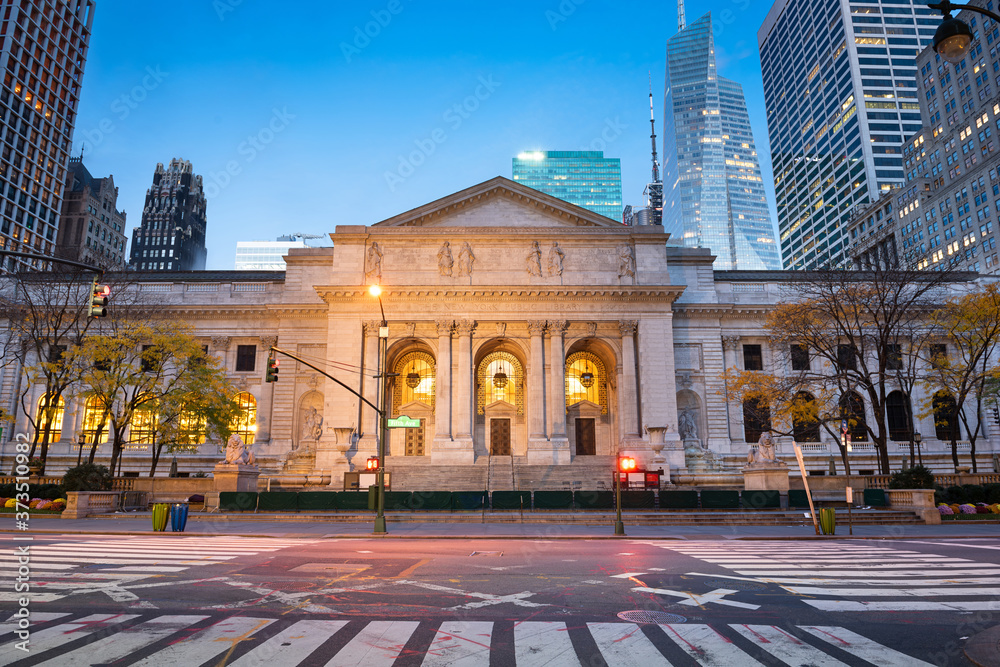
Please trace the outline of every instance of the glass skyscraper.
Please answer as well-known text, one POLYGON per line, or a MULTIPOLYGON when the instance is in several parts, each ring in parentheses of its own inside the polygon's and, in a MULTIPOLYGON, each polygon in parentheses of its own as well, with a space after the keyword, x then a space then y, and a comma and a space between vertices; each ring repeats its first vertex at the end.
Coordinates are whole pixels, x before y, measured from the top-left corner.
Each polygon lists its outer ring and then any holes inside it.
POLYGON ((717 75, 711 15, 707 14, 668 39, 665 93, 664 136, 663 225, 672 236, 682 238, 684 246, 709 248, 717 257, 714 267, 719 270, 779 270, 781 265, 743 92, 740 85, 717 75))
POLYGON ((602 151, 533 151, 522 153, 513 159, 513 179, 519 183, 620 222, 623 214, 620 158, 605 158, 602 151))
POLYGON ((849 266, 847 227, 855 207, 874 200, 894 186, 905 183, 901 144, 921 128, 915 56, 931 42, 942 15, 914 0, 776 0, 758 33, 776 196, 779 233, 786 269, 807 269, 849 266))

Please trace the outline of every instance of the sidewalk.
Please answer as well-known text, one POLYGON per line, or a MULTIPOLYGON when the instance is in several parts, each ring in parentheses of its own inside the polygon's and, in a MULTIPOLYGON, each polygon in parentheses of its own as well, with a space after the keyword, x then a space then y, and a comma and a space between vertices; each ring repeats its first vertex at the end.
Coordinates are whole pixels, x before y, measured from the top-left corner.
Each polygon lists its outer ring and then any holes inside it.
MULTIPOLYGON (((568 525, 557 523, 467 523, 422 523, 417 519, 387 513, 387 535, 377 537, 405 539, 458 539, 481 538, 512 539, 622 539, 613 535, 614 515, 608 515, 606 525, 568 525)), ((320 515, 309 521, 288 522, 257 515, 251 520, 240 514, 199 514, 190 515, 184 535, 199 535, 325 539, 374 537, 372 521, 350 523, 326 521, 320 515)), ((630 525, 627 515, 624 519, 626 538, 684 540, 736 539, 753 540, 784 539, 849 539, 847 524, 837 524, 836 536, 817 536, 812 526, 680 525, 630 525)), ((77 534, 152 535, 150 512, 124 513, 79 519, 62 519, 56 516, 31 516, 28 534, 77 534)), ((1000 538, 1000 524, 955 523, 937 525, 870 525, 853 527, 853 539, 957 539, 1000 538)), ((25 533, 15 529, 13 515, 0 515, 0 533, 25 533)))

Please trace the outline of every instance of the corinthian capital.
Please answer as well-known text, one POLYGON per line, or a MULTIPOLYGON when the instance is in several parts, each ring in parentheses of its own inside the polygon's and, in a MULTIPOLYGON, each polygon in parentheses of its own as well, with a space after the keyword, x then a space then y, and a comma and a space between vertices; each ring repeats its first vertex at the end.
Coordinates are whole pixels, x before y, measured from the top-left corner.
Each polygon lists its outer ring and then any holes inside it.
POLYGON ((722 343, 725 350, 737 350, 739 345, 740 340, 740 336, 722 336, 722 343))
POLYGON ((638 322, 634 320, 630 320, 626 321, 619 321, 619 328, 621 336, 625 337, 630 336, 634 336, 637 330, 638 322))
POLYGON ((569 324, 567 320, 549 320, 548 325, 550 335, 564 335, 567 329, 569 324))
POLYGON ((530 336, 540 336, 544 335, 546 324, 547 323, 543 320, 539 321, 528 321, 527 324, 530 336))
POLYGON ((454 320, 437 320, 436 323, 438 336, 441 337, 450 336, 454 327, 454 320))
POLYGON ((478 323, 474 320, 458 320, 456 324, 459 335, 464 336, 472 335, 478 323))

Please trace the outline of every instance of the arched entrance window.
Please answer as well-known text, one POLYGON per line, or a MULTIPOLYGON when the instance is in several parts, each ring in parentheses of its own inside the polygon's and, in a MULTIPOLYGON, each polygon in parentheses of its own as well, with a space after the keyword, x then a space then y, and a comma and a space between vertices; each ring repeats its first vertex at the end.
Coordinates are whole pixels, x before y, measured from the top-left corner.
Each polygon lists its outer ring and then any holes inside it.
POLYGON ((863 442, 869 439, 865 416, 864 402, 862 397, 857 393, 852 391, 842 395, 840 400, 841 418, 848 422, 848 427, 852 442, 863 442))
POLYGON ((898 389, 888 395, 886 399, 886 413, 890 440, 897 441, 909 441, 912 435, 911 408, 909 397, 898 389))
POLYGON ((177 435, 177 446, 187 449, 196 449, 198 445, 205 443, 207 438, 207 419, 204 417, 200 417, 186 410, 181 412, 178 418, 177 435))
POLYGON ((768 405, 755 398, 744 400, 743 407, 743 414, 745 437, 745 441, 749 443, 757 443, 763 433, 770 430, 771 426, 771 421, 770 410, 768 405))
POLYGON ((946 391, 938 391, 933 398, 933 410, 935 421, 935 430, 936 436, 939 440, 947 442, 960 439, 960 430, 956 403, 954 397, 946 391))
POLYGON ((248 392, 242 392, 234 398, 237 404, 238 411, 236 416, 231 424, 232 432, 240 436, 244 443, 249 445, 253 443, 255 439, 256 427, 256 401, 253 395, 248 392))
POLYGON ((143 403, 134 411, 132 416, 128 448, 144 449, 155 442, 158 414, 155 400, 151 400, 143 403))
POLYGON ((61 439, 61 432, 62 428, 65 404, 63 397, 61 395, 56 401, 51 402, 51 394, 47 393, 39 398, 36 415, 36 421, 40 437, 43 437, 51 414, 51 424, 49 428, 48 442, 55 442, 61 439))
POLYGON ((604 364, 601 359, 592 353, 583 351, 572 354, 566 360, 565 382, 566 386, 566 408, 582 401, 588 401, 600 406, 602 414, 607 414, 608 410, 607 387, 607 381, 604 364))
POLYGON ((434 358, 426 352, 420 351, 413 351, 402 356, 397 362, 394 371, 399 374, 395 379, 393 390, 393 416, 399 416, 400 407, 413 402, 420 402, 429 406, 433 409, 435 405, 435 394, 436 372, 434 358))
POLYGON ((800 392, 796 394, 794 402, 797 408, 793 421, 793 437, 798 442, 820 442, 820 425, 815 416, 816 409, 814 396, 806 392, 800 392))
POLYGON ((518 415, 524 414, 523 368, 516 356, 511 353, 503 351, 495 351, 485 356, 480 363, 477 374, 477 404, 478 414, 485 414, 485 407, 497 401, 502 401, 514 406, 518 415))
POLYGON ((85 444, 93 444, 97 438, 99 443, 104 443, 108 442, 109 434, 109 425, 103 401, 97 396, 91 396, 86 399, 82 429, 82 433, 85 439, 85 444), (98 440, 98 431, 100 431, 100 437, 98 440))

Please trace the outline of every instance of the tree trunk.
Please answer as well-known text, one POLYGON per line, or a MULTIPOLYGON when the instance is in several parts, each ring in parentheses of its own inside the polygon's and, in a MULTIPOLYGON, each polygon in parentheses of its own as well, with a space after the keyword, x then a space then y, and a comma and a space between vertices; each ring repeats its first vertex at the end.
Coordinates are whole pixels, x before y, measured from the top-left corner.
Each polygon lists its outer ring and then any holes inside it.
POLYGON ((875 442, 876 452, 878 457, 880 474, 889 474, 888 441, 887 439, 883 438, 881 442, 877 441, 875 442))
POLYGON ((951 440, 951 448, 953 463, 956 473, 957 473, 959 465, 959 460, 957 448, 957 442, 954 436, 951 440))
POLYGON ((976 439, 975 435, 970 434, 970 443, 971 465, 972 473, 977 473, 976 450, 976 439))
MULTIPOLYGON (((149 477, 154 477, 157 466, 162 454, 163 442, 159 444, 155 444, 151 446, 152 456, 152 460, 149 477)), ((154 435, 154 443, 155 441, 155 433, 154 435)))

